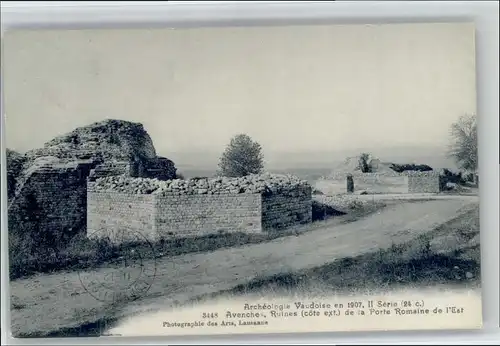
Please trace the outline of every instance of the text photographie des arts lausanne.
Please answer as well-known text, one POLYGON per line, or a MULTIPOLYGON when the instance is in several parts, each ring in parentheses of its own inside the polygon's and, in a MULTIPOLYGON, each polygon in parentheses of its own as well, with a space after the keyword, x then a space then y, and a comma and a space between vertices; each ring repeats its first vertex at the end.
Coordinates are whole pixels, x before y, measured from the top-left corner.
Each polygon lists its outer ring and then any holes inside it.
POLYGON ((481 301, 474 30, 473 23, 463 23, 190 28, 186 29, 14 30, 5 33, 4 47, 8 229, 11 328, 14 337, 117 335, 121 336, 235 334, 258 333, 481 328, 481 301))

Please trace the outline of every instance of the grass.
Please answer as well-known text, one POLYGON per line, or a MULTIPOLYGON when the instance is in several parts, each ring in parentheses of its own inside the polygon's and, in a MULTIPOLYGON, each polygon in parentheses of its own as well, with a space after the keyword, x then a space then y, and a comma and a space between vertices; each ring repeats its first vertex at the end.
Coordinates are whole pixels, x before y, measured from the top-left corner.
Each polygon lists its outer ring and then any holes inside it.
POLYGON ((477 205, 475 208, 466 212, 454 219, 441 225, 432 231, 402 245, 393 245, 385 249, 353 257, 346 257, 320 267, 298 272, 284 273, 270 277, 256 279, 248 284, 238 286, 228 291, 218 293, 209 298, 225 295, 239 295, 254 294, 267 296, 271 293, 277 294, 294 295, 306 293, 308 297, 315 294, 322 295, 332 293, 354 293, 386 290, 407 287, 412 288, 439 285, 439 284, 475 287, 480 284, 480 244, 467 245, 469 241, 479 233, 479 210, 477 205), (453 248, 446 248, 433 245, 440 239, 450 235, 456 235, 461 241, 460 246, 453 248))
MULTIPOLYGON (((190 253, 211 252, 219 249, 260 243, 316 228, 309 225, 300 225, 284 231, 277 230, 262 234, 249 234, 240 232, 220 233, 197 237, 169 239, 154 243, 124 243, 117 246, 103 240, 95 240, 87 238, 84 231, 81 232, 65 245, 55 251, 51 251, 43 246, 30 246, 24 249, 19 246, 9 246, 10 254, 10 280, 29 277, 38 273, 51 273, 65 271, 74 271, 112 265, 117 260, 129 255, 132 250, 156 258, 177 256, 190 253)), ((351 222, 370 214, 386 205, 380 203, 376 204, 363 204, 353 201, 346 212, 338 210, 332 206, 313 200, 312 211, 313 222, 328 220, 332 218, 338 218, 345 222, 351 222)))

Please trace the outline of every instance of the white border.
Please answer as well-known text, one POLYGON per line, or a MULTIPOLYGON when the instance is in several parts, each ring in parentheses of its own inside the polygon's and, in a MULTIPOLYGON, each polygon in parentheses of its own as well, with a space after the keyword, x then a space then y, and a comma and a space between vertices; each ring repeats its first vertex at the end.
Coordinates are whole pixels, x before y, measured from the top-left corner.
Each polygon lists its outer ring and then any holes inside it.
MULTIPOLYGON (((260 335, 214 337, 150 338, 142 340, 138 338, 109 339, 105 338, 42 339, 15 339, 7 338, 9 328, 6 309, 9 305, 8 294, 7 244, 5 240, 6 226, 4 208, 2 208, 2 272, 2 344, 160 344, 171 343, 200 344, 271 343, 275 344, 306 343, 370 343, 425 344, 429 343, 452 344, 494 344, 500 340, 499 315, 499 163, 499 109, 498 105, 499 85, 499 22, 498 15, 499 5, 497 1, 340 1, 333 2, 321 1, 193 1, 173 2, 149 1, 84 2, 68 1, 1 1, 1 17, 2 31, 18 27, 63 27, 67 28, 96 27, 165 26, 240 25, 319 23, 415 22, 475 20, 477 32, 477 78, 479 126, 479 169, 481 173, 481 229, 483 288, 484 330, 477 332, 438 332, 360 333, 260 335)), ((5 172, 2 168, 2 207, 6 205, 5 172)), ((4 168, 4 119, 2 115, 1 129, 2 139, 1 161, 4 168)))

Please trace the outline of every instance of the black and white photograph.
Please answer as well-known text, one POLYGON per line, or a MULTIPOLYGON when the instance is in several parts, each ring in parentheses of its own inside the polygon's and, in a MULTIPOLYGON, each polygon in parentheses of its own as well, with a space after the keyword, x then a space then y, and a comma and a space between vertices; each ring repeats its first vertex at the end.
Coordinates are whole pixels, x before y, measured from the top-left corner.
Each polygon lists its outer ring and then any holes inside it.
POLYGON ((475 26, 468 22, 435 23, 283 25, 174 28, 10 30, 3 36, 3 83, 5 122, 5 164, 1 169, 6 188, 10 308, 8 312, 12 337, 150 336, 392 330, 481 329, 481 269, 477 132, 475 26))

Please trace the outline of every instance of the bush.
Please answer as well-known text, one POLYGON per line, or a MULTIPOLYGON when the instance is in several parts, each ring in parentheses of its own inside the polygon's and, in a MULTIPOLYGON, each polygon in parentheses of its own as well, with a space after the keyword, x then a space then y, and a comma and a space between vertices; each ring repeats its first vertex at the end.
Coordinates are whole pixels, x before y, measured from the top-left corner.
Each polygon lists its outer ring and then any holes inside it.
POLYGON ((444 191, 448 189, 447 184, 451 183, 459 185, 463 185, 466 183, 467 179, 463 177, 462 172, 459 172, 455 173, 448 169, 443 169, 441 173, 439 178, 440 184, 440 189, 444 191))
POLYGON ((421 171, 419 172, 431 171, 434 169, 433 168, 427 165, 423 164, 398 164, 392 163, 390 166, 391 169, 396 172, 401 173, 405 171, 421 171))
POLYGON ((370 173, 374 170, 373 169, 370 159, 371 158, 370 154, 366 153, 362 153, 359 157, 358 162, 358 169, 361 170, 362 173, 370 173))

